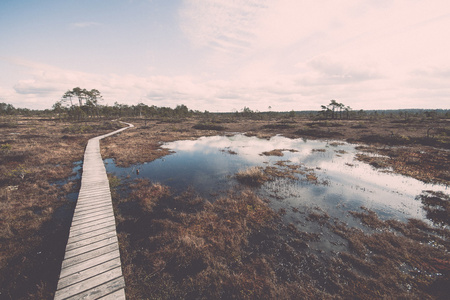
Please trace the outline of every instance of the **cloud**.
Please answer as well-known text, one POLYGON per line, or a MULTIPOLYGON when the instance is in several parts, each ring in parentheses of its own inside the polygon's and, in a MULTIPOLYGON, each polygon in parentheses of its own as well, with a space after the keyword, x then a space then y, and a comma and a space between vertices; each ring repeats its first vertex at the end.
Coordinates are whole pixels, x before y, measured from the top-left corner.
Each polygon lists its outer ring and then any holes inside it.
POLYGON ((365 81, 376 80, 384 77, 374 68, 369 66, 365 66, 364 63, 359 64, 355 64, 355 62, 342 61, 334 61, 327 57, 323 56, 321 57, 317 57, 309 61, 305 64, 309 71, 307 76, 301 77, 298 81, 298 83, 308 86, 319 85, 342 85, 356 84, 365 81))
POLYGON ((257 18, 267 7, 267 1, 255 0, 185 0, 179 12, 181 29, 190 41, 194 47, 202 47, 209 48, 215 51, 223 52, 234 55, 244 53, 250 49, 255 38, 254 27, 257 18))
POLYGON ((35 80, 22 80, 14 86, 14 90, 18 93, 28 95, 26 94, 45 96, 50 95, 54 92, 57 91, 57 88, 53 86, 49 85, 45 83, 38 82, 35 80))

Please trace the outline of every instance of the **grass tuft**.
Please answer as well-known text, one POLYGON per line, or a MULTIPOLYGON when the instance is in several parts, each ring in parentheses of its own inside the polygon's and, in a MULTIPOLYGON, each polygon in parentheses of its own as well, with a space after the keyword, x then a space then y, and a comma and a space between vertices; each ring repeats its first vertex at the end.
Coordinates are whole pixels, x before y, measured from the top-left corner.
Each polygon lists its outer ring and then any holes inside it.
POLYGON ((238 171, 235 175, 236 179, 241 183, 247 185, 254 186, 258 186, 269 180, 269 177, 265 174, 264 173, 262 168, 254 166, 255 167, 250 167, 244 170, 238 171))

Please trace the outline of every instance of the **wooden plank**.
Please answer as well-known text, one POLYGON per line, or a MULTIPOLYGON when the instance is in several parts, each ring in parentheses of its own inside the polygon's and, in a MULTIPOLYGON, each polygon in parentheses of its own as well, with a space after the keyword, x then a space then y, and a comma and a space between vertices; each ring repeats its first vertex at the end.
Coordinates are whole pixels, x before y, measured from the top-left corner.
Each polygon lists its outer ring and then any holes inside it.
POLYGON ((119 258, 120 260, 119 253, 120 252, 114 251, 113 252, 109 252, 95 258, 90 259, 75 265, 69 266, 65 268, 61 271, 60 278, 60 280, 66 277, 80 272, 113 259, 119 258))
POLYGON ((85 239, 99 235, 104 234, 110 231, 114 231, 115 233, 115 225, 116 224, 100 228, 99 229, 88 232, 87 233, 74 236, 70 236, 68 240, 68 244, 73 243, 84 240, 85 239))
POLYGON ((122 289, 107 295, 103 297, 97 299, 106 300, 112 300, 121 299, 125 299, 125 291, 126 290, 122 289))
POLYGON ((111 203, 111 197, 108 195, 104 195, 102 196, 93 197, 89 199, 80 199, 80 206, 76 208, 79 209, 81 209, 97 205, 97 204, 106 202, 107 203, 111 203))
POLYGON ((93 228, 99 228, 104 227, 115 224, 115 220, 114 216, 108 216, 107 218, 99 220, 93 224, 90 223, 77 225, 72 226, 71 231, 75 235, 80 232, 92 231, 93 228))
POLYGON ((97 222, 104 219, 110 217, 115 217, 110 215, 112 215, 112 214, 111 210, 107 209, 102 209, 104 210, 96 211, 95 213, 83 215, 82 217, 72 221, 72 227, 74 226, 78 226, 95 222, 97 222))
POLYGON ((124 287, 125 285, 122 275, 121 267, 120 266, 107 272, 98 274, 95 276, 88 279, 61 289, 57 291, 57 294, 55 294, 55 299, 95 299, 110 293, 114 291, 124 287))
POLYGON ((111 213, 109 209, 103 209, 93 213, 82 215, 78 217, 79 218, 73 220, 72 224, 75 225, 86 223, 90 223, 97 220, 101 219, 105 217, 110 216, 111 213))
POLYGON ((69 236, 70 237, 80 235, 94 231, 99 229, 113 225, 115 225, 115 222, 113 221, 105 221, 107 222, 96 224, 98 225, 82 228, 78 228, 75 230, 71 230, 69 236))
POLYGON ((118 241, 117 236, 113 236, 108 238, 93 242, 93 243, 80 247, 70 250, 66 251, 64 259, 68 259, 72 257, 79 256, 82 254, 85 254, 92 251, 106 247, 111 244, 114 243, 118 243, 118 241))
POLYGON ((118 251, 118 247, 117 243, 112 243, 104 247, 85 253, 84 254, 69 258, 64 260, 62 264, 62 268, 80 263, 84 261, 98 257, 102 255, 103 254, 114 251, 118 251))
POLYGON ((96 199, 96 200, 92 202, 88 202, 80 203, 80 207, 77 207, 75 211, 75 214, 79 214, 81 212, 85 210, 91 210, 95 208, 96 207, 107 206, 111 206, 111 198, 105 198, 103 199, 96 199))
POLYGON ((116 268, 121 266, 120 258, 117 258, 107 261, 89 268, 84 269, 79 272, 74 273, 59 280, 58 285, 58 289, 61 289, 77 283, 95 276, 99 274, 116 268))
POLYGON ((96 242, 101 240, 108 239, 111 237, 116 237, 116 233, 113 229, 108 232, 89 237, 82 240, 77 241, 77 242, 68 243, 66 247, 66 251, 70 251, 96 242))
POLYGON ((84 209, 80 211, 77 211, 76 215, 74 215, 74 217, 73 221, 82 222, 86 222, 82 220, 86 220, 96 216, 99 216, 103 214, 107 213, 111 214, 113 210, 111 203, 104 204, 104 203, 101 205, 92 207, 91 209, 84 209))
POLYGON ((103 180, 102 181, 104 186, 100 186, 96 185, 94 188, 94 186, 91 188, 84 188, 83 186, 83 191, 78 194, 80 194, 79 197, 84 197, 82 196, 90 197, 98 195, 103 195, 106 193, 104 192, 109 192, 109 185, 107 185, 108 181, 104 182, 104 180, 107 180, 107 178, 103 180))

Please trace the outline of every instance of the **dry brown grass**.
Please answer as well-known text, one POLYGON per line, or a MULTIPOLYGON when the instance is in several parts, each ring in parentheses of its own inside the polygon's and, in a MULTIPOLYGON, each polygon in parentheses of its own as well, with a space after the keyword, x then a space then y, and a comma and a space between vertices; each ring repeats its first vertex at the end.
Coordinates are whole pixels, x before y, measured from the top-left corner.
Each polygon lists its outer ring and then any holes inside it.
POLYGON ((153 190, 161 191, 157 186, 141 180, 134 185, 133 191, 127 201, 121 200, 114 205, 122 218, 118 226, 121 249, 124 257, 125 275, 127 279, 127 298, 132 299, 267 299, 289 299, 296 296, 321 296, 325 293, 316 288, 308 289, 312 281, 308 276, 304 277, 298 273, 302 265, 315 260, 308 253, 296 254, 296 249, 304 249, 308 236, 299 232, 293 227, 286 227, 281 221, 280 217, 252 192, 244 191, 239 194, 231 194, 212 203, 199 198, 188 192, 179 196, 172 197, 165 193, 148 193, 153 190), (298 263, 297 272, 285 266, 298 263), (308 279, 300 286, 294 282, 301 278, 308 279), (139 214, 130 214, 130 208, 135 205, 134 210, 139 214), (147 200, 143 202, 137 195, 144 195, 147 200), (152 203, 150 210, 146 208, 148 203, 152 203), (287 241, 281 236, 288 236, 287 241))
POLYGON ((269 156, 284 156, 283 151, 282 149, 274 149, 274 150, 263 152, 262 155, 269 156))
POLYGON ((351 251, 342 253, 339 258, 338 264, 342 264, 341 269, 351 275, 352 280, 347 283, 351 287, 361 288, 359 294, 352 288, 347 290, 343 297, 353 297, 357 295, 364 298, 382 298, 387 297, 400 298, 445 299, 449 292, 450 255, 447 251, 449 244, 446 238, 450 232, 446 229, 433 228, 418 220, 410 220, 407 224, 393 220, 381 221, 374 212, 365 209, 365 212, 351 212, 354 216, 360 219, 369 227, 377 230, 371 234, 365 233, 361 230, 349 227, 339 222, 331 226, 336 233, 348 241, 351 251))
POLYGON ((255 167, 250 167, 244 170, 241 170, 236 173, 235 176, 238 181, 244 184, 254 186, 258 186, 271 179, 263 172, 263 168, 254 166, 255 167))
POLYGON ((295 298, 348 299, 401 298, 444 299, 447 292, 450 256, 444 247, 448 247, 448 242, 438 236, 448 235, 448 230, 429 227, 425 223, 412 220, 408 223, 381 220, 372 212, 366 209, 352 214, 376 231, 371 234, 348 226, 320 211, 311 212, 306 219, 331 229, 349 243, 349 249, 334 256, 323 256, 319 259, 309 248, 309 243, 317 241, 321 236, 298 230, 294 224, 284 224, 281 215, 274 212, 266 202, 248 190, 227 195, 212 203, 199 198, 191 191, 178 195, 171 195, 165 187, 141 179, 132 185, 132 191, 128 197, 114 199, 115 209, 119 216, 118 231, 127 285, 126 289, 128 299, 291 299, 295 298))

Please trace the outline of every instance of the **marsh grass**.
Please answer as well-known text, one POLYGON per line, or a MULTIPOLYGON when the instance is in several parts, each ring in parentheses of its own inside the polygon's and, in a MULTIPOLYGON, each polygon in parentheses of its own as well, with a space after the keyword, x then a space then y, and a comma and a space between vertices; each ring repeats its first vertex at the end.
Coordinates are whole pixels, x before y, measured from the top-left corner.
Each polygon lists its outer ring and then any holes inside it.
POLYGON ((274 149, 274 150, 263 152, 259 155, 266 156, 284 156, 284 153, 282 152, 288 152, 288 151, 292 153, 297 152, 298 152, 298 150, 292 149, 274 149))
MULTIPOLYGON (((118 224, 118 228, 121 250, 124 254, 124 268, 127 281, 127 295, 130 299, 157 298, 184 299, 254 299, 271 298, 286 299, 300 295, 309 296, 314 293, 305 288, 312 282, 310 277, 301 287, 294 283, 297 276, 297 271, 286 268, 286 264, 298 263, 298 269, 308 261, 315 261, 306 253, 301 256, 295 256, 295 249, 304 248, 308 237, 303 235, 294 228, 283 225, 280 218, 265 202, 250 191, 227 195, 213 203, 203 200, 188 191, 180 196, 172 196, 157 184, 140 181, 134 185, 133 191, 125 203, 131 202, 141 208, 136 209, 141 214, 129 215, 122 199, 115 205, 123 221, 118 224), (292 246, 279 237, 281 232, 290 237, 292 246)), ((315 289, 316 294, 320 295, 323 293, 315 289)))
POLYGON ((172 195, 167 187, 143 179, 132 183, 130 196, 114 199, 115 210, 119 216, 118 230, 125 277, 127 282, 126 290, 128 299, 253 299, 342 298, 346 299, 403 298, 443 299, 448 292, 446 285, 448 279, 450 256, 444 249, 449 246, 444 236, 448 235, 448 230, 431 227, 418 220, 412 220, 407 223, 391 220, 383 221, 373 212, 365 208, 351 214, 371 230, 366 231, 350 227, 320 210, 309 213, 305 220, 329 228, 348 243, 348 250, 329 256, 317 256, 308 245, 319 240, 321 235, 300 231, 295 224, 290 224, 283 220, 284 212, 276 213, 265 200, 248 190, 229 193, 213 203, 198 197, 191 189, 179 195, 172 195))
POLYGON ((271 179, 264 173, 263 168, 254 166, 255 167, 250 167, 244 170, 242 170, 238 171, 235 175, 235 177, 240 183, 252 186, 258 186, 271 179))
POLYGON ((340 272, 346 272, 352 280, 347 283, 349 288, 343 296, 352 297, 372 298, 382 297, 419 298, 444 299, 449 292, 448 284, 450 272, 450 254, 443 249, 448 249, 449 244, 445 237, 450 233, 447 229, 430 227, 421 221, 412 219, 405 223, 394 220, 381 221, 373 211, 363 208, 363 212, 351 212, 355 217, 360 219, 367 227, 376 230, 371 234, 355 228, 351 228, 337 221, 334 225, 330 225, 333 231, 348 241, 350 251, 342 253, 337 261, 341 265, 340 272), (357 294, 356 288, 360 289, 360 295, 357 294))
POLYGON ((370 146, 358 148, 364 152, 380 154, 377 156, 363 154, 357 154, 356 158, 361 161, 368 163, 376 168, 392 168, 393 172, 412 177, 427 183, 437 183, 450 184, 450 156, 446 150, 435 148, 391 147, 387 148, 385 147, 370 146))
POLYGON ((427 218, 431 220, 436 224, 450 226, 450 196, 441 192, 428 191, 424 191, 422 194, 417 197, 423 203, 423 207, 427 214, 427 218))
POLYGON ((246 169, 238 171, 233 177, 241 184, 252 187, 258 187, 266 182, 278 179, 285 179, 294 181, 303 180, 313 184, 329 184, 325 181, 320 181, 313 169, 302 166, 304 165, 289 164, 289 161, 277 161, 274 166, 266 166, 265 168, 256 166, 250 167, 246 169))

